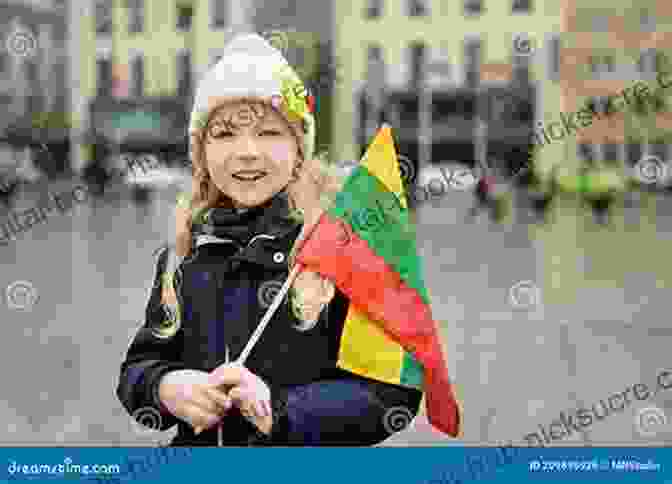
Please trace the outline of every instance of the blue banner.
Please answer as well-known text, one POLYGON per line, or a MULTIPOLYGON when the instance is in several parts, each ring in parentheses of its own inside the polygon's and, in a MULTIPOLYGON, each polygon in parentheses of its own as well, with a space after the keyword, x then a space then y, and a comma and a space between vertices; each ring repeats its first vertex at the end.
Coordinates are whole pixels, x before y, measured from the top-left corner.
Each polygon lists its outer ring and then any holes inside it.
POLYGON ((200 483, 209 482, 254 483, 289 482, 296 484, 382 483, 387 484, 460 484, 481 480, 488 483, 565 482, 641 482, 672 483, 672 448, 570 448, 460 447, 404 448, 398 447, 376 448, 64 448, 0 448, 5 465, 0 476, 1 482, 74 481, 115 483, 130 482, 200 483))

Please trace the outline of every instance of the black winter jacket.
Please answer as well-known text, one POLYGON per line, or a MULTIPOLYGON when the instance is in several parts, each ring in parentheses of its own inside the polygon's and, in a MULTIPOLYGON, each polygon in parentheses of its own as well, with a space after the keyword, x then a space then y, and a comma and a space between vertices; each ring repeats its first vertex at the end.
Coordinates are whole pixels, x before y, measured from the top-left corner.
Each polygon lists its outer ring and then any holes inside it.
MULTIPOLYGON (((171 446, 217 446, 216 426, 195 436, 191 426, 170 414, 158 401, 159 379, 168 372, 181 369, 194 369, 209 372, 225 362, 228 351, 232 360, 237 358, 288 274, 287 258, 301 227, 289 219, 286 193, 282 192, 263 206, 241 213, 221 208, 211 209, 193 226, 193 251, 187 259, 178 261, 171 247, 164 248, 159 256, 144 324, 137 333, 121 366, 117 396, 131 416, 143 425, 145 414, 160 415, 160 431, 179 426, 171 446), (179 305, 173 312, 161 304, 161 281, 165 272, 172 272, 171 262, 175 265, 174 284, 179 305), (170 318, 177 318, 179 329, 171 333, 160 330, 170 318)), ((417 414, 422 395, 420 391, 363 378, 336 367, 339 343, 348 306, 348 299, 337 289, 335 298, 322 312, 316 325, 299 325, 285 298, 246 361, 246 367, 265 381, 271 390, 274 424, 270 437, 264 436, 234 408, 223 419, 223 445, 312 445, 375 445, 399 430, 399 415, 408 421, 417 414)))

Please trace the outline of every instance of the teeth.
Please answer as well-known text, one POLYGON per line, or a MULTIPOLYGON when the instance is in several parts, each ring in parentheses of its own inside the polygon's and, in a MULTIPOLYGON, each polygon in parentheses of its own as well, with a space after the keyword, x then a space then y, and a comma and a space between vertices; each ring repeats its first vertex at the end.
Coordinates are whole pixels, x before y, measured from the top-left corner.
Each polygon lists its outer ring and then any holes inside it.
POLYGON ((239 174, 234 175, 234 177, 240 179, 248 181, 253 181, 261 178, 265 176, 265 173, 258 173, 254 175, 250 175, 246 174, 245 175, 239 174))

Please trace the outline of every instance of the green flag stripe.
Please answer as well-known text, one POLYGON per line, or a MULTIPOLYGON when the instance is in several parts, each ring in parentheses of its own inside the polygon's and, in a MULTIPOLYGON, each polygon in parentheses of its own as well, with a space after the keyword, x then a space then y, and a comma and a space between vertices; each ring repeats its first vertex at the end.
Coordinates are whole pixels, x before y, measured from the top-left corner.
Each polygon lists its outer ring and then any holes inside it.
POLYGON ((404 386, 416 388, 422 392, 424 388, 424 370, 422 364, 415 359, 412 354, 405 352, 400 377, 400 384, 404 386))
POLYGON ((417 254, 415 230, 409 219, 408 210, 401 207, 395 194, 388 190, 376 176, 372 175, 364 166, 359 166, 350 176, 330 209, 329 214, 347 221, 359 237, 366 241, 372 251, 384 259, 399 275, 408 286, 417 290, 424 303, 429 304, 429 298, 425 287, 417 254))

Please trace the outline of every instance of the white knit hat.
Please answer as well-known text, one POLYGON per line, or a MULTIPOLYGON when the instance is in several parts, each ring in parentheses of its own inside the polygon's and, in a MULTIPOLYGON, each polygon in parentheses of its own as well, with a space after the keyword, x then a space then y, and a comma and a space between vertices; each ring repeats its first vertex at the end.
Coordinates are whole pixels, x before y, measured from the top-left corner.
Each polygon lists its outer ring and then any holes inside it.
POLYGON ((306 90, 304 84, 279 50, 275 48, 258 34, 240 34, 232 39, 226 46, 218 63, 209 70, 199 83, 196 92, 194 105, 191 116, 189 130, 191 136, 190 155, 195 151, 194 140, 199 138, 212 112, 224 103, 236 98, 256 98, 271 102, 285 117, 288 121, 302 121, 302 132, 294 131, 300 141, 300 146, 304 159, 311 159, 314 154, 315 134, 314 99, 306 90))

